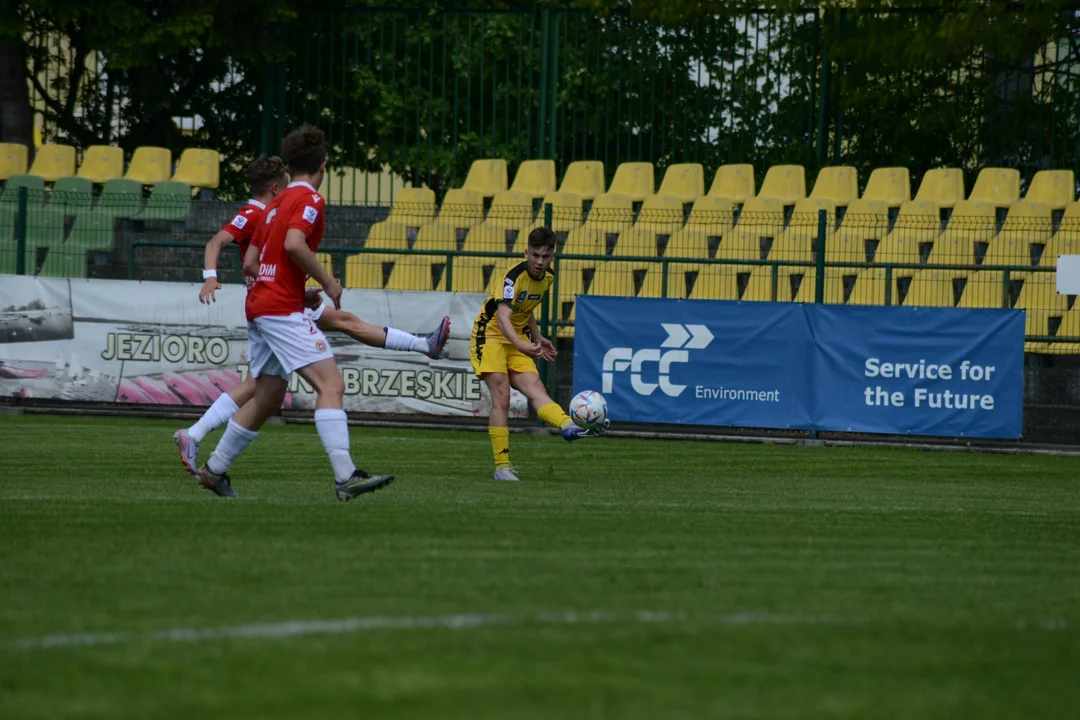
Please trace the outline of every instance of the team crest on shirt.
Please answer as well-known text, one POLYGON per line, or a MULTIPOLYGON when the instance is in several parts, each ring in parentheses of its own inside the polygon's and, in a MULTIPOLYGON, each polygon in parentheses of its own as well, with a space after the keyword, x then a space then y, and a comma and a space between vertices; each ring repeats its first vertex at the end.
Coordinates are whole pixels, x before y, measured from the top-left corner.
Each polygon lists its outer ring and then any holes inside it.
POLYGON ((315 207, 309 206, 305 206, 302 217, 307 223, 313 224, 318 216, 318 212, 315 207))
POLYGON ((326 343, 321 339, 317 339, 315 344, 317 351, 321 352, 325 352, 327 348, 326 343))
POLYGON ((524 302, 527 296, 527 291, 522 290, 519 294, 518 296, 517 303, 519 304, 524 302))

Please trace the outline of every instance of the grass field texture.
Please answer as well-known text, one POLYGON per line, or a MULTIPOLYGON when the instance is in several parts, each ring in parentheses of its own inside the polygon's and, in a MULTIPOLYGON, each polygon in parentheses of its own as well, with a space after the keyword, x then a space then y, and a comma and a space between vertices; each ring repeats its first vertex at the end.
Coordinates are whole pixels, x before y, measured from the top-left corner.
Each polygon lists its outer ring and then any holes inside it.
MULTIPOLYGON (((815 448, 599 438, 568 446, 557 437, 513 435, 510 449, 524 481, 515 485, 491 481, 489 444, 484 433, 352 429, 353 454, 365 469, 399 475, 390 488, 346 505, 333 499, 328 461, 311 426, 269 426, 231 472, 240 500, 224 501, 197 487, 181 468, 170 436, 177 424, 142 420, 0 416, 0 718, 340 718, 1075 718, 1080 712, 1080 492, 1077 459, 856 448, 815 448)), ((203 444, 204 459, 220 433, 203 444)))

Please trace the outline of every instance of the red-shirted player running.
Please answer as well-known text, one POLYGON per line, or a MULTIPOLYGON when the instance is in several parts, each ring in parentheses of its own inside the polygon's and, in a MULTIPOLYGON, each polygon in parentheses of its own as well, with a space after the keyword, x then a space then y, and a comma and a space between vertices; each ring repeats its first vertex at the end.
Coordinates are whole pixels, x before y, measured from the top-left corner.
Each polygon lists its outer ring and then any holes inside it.
POLYGON ((254 240, 259 252, 258 278, 247 298, 250 370, 256 384, 254 397, 235 413, 212 456, 195 474, 203 485, 221 496, 235 496, 226 470, 257 436, 259 428, 282 404, 290 374, 296 370, 317 392, 315 424, 334 471, 336 496, 343 502, 391 483, 394 475, 372 475, 356 468, 349 453, 349 431, 343 405, 344 386, 332 351, 323 333, 304 312, 306 279, 310 276, 317 281, 338 310, 343 289, 314 256, 325 230, 325 202, 316 190, 325 176, 326 151, 323 133, 309 124, 287 135, 282 148, 293 182, 268 205, 254 240))
MULTIPOLYGON (((216 301, 216 291, 221 289, 216 270, 221 250, 232 243, 237 244, 242 262, 257 228, 261 225, 266 207, 288 184, 287 170, 280 158, 262 155, 247 168, 247 178, 252 197, 224 227, 208 242, 204 255, 204 284, 199 293, 200 301, 207 304, 216 301)), ((352 313, 323 306, 316 290, 307 290, 305 314, 323 331, 339 331, 369 346, 393 350, 418 352, 437 360, 449 336, 450 318, 444 317, 437 328, 425 336, 418 336, 390 327, 380 327, 365 322, 352 313)), ((250 374, 245 380, 219 396, 198 421, 187 429, 178 430, 173 436, 184 465, 192 475, 198 470, 197 456, 199 444, 212 431, 229 420, 255 393, 255 378, 250 374)), ((255 284, 255 273, 245 273, 244 280, 249 292, 255 284)))

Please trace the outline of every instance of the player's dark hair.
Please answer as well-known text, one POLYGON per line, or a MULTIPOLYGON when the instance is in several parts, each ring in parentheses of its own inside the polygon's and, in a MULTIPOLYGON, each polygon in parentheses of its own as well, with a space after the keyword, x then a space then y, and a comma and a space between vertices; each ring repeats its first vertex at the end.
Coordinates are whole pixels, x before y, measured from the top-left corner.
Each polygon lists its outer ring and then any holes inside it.
POLYGON ((326 158, 325 136, 321 130, 309 124, 305 124, 287 135, 283 142, 282 150, 285 161, 292 174, 313 174, 319 171, 326 158))
POLYGON ((278 156, 268 156, 264 154, 254 160, 248 167, 246 173, 247 182, 253 195, 261 195, 268 191, 271 184, 277 181, 287 183, 288 176, 285 164, 278 156))
POLYGON ((546 248, 554 251, 556 247, 556 237, 554 231, 546 227, 540 227, 531 231, 528 237, 528 248, 537 250, 546 248))

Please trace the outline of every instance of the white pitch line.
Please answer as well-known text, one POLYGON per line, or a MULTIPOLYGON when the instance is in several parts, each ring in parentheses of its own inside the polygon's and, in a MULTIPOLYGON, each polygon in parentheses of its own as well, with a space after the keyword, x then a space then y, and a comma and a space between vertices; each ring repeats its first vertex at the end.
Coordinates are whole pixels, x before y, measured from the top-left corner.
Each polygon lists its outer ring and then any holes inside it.
MULTIPOLYGON (((146 643, 181 642, 196 643, 235 639, 276 639, 320 635, 341 635, 362 632, 423 629, 440 629, 463 630, 497 626, 527 627, 534 626, 625 624, 660 624, 680 622, 690 619, 685 613, 674 611, 640 611, 625 613, 602 611, 564 611, 523 615, 478 613, 419 616, 373 616, 323 620, 296 620, 208 628, 180 627, 141 632, 109 632, 63 633, 0 640, 0 651, 26 651, 146 643)), ((798 626, 831 626, 861 624, 861 618, 836 615, 798 615, 746 612, 700 617, 702 621, 737 627, 775 625, 798 626)))

